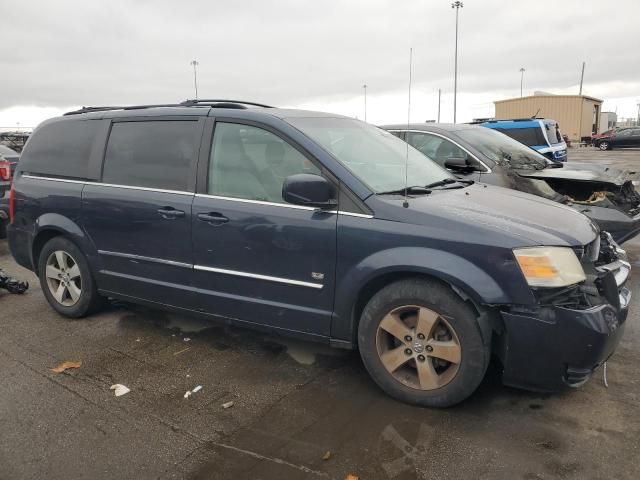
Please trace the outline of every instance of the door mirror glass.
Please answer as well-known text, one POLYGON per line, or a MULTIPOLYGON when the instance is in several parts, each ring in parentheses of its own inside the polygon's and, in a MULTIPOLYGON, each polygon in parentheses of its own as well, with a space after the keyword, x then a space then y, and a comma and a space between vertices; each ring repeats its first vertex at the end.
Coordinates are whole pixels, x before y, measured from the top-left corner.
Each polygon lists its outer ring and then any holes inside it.
POLYGON ((461 172, 469 172, 478 170, 477 166, 470 162, 468 158, 456 157, 451 157, 445 160, 445 168, 461 172))
POLYGON ((286 202, 297 205, 313 207, 325 209, 331 209, 337 207, 336 193, 332 184, 326 179, 318 175, 310 174, 294 174, 285 178, 282 188, 282 197, 286 202))

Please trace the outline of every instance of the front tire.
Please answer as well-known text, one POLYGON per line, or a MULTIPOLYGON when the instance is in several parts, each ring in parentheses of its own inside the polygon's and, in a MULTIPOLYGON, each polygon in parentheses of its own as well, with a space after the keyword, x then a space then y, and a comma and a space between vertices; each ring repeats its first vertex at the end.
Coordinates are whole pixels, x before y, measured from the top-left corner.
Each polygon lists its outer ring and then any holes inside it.
POLYGON ((609 150, 611 148, 609 142, 603 141, 598 144, 598 148, 603 151, 609 150))
POLYGON ((52 238, 46 243, 40 253, 38 260, 38 272, 42 290, 49 304, 59 313, 69 318, 81 318, 99 309, 104 304, 104 298, 99 295, 86 258, 80 249, 68 239, 62 236, 52 238))
POLYGON ((484 343, 475 311, 446 285, 433 280, 421 279, 409 279, 393 283, 385 287, 373 296, 364 309, 358 329, 358 344, 365 367, 376 383, 389 395, 404 402, 425 407, 449 407, 462 401, 472 394, 482 381, 488 365, 490 356, 490 347, 484 343))

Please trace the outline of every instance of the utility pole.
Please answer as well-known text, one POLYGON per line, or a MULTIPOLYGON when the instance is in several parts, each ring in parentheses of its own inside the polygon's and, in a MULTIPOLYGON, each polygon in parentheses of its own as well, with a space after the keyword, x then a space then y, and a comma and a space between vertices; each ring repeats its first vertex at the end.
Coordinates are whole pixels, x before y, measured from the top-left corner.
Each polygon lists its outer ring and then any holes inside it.
POLYGON ((580 84, 579 93, 580 97, 582 95, 583 85, 584 76, 585 66, 585 62, 582 63, 582 68, 580 84))
POLYGON ((197 71, 196 67, 200 64, 197 60, 192 60, 189 64, 193 66, 194 74, 194 78, 195 96, 195 100, 199 99, 198 98, 197 76, 197 71))
POLYGON ((454 100, 453 123, 456 124, 457 102, 457 79, 458 57, 458 25, 459 9, 463 7, 463 3, 460 1, 456 1, 451 4, 451 8, 455 8, 456 12, 455 44, 454 65, 454 100))
POLYGON ((363 85, 364 95, 364 118, 365 124, 367 121, 367 85, 365 84, 363 85))
POLYGON ((523 95, 523 77, 525 70, 524 68, 520 68, 521 75, 520 90, 520 96, 522 99, 523 95))
POLYGON ((441 102, 441 89, 438 89, 438 107, 437 122, 440 123, 441 102))

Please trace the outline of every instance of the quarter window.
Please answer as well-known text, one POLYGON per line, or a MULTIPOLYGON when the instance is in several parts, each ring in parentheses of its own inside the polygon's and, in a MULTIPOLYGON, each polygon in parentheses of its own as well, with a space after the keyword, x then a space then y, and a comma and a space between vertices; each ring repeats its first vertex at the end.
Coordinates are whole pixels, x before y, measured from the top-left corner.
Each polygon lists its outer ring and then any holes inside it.
POLYGON ((195 158, 197 122, 193 121, 145 121, 143 122, 119 122, 113 124, 107 146, 103 171, 103 182, 120 185, 127 185, 179 191, 184 191, 188 189, 190 170, 195 158))
POLYGON ((216 123, 210 161, 208 180, 208 194, 279 203, 285 203, 282 197, 282 186, 285 178, 291 175, 303 173, 320 174, 320 170, 296 149, 279 137, 261 128, 240 124, 220 122, 216 123))

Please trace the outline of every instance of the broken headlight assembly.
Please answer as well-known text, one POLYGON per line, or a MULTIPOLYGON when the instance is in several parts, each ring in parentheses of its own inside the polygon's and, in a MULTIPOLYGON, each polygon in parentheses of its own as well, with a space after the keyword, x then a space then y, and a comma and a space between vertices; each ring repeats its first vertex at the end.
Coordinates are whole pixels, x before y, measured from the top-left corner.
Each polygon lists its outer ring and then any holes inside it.
POLYGON ((515 258, 529 286, 553 288, 570 286, 586 280, 586 276, 583 268, 573 249, 566 247, 532 247, 513 250, 515 258))

